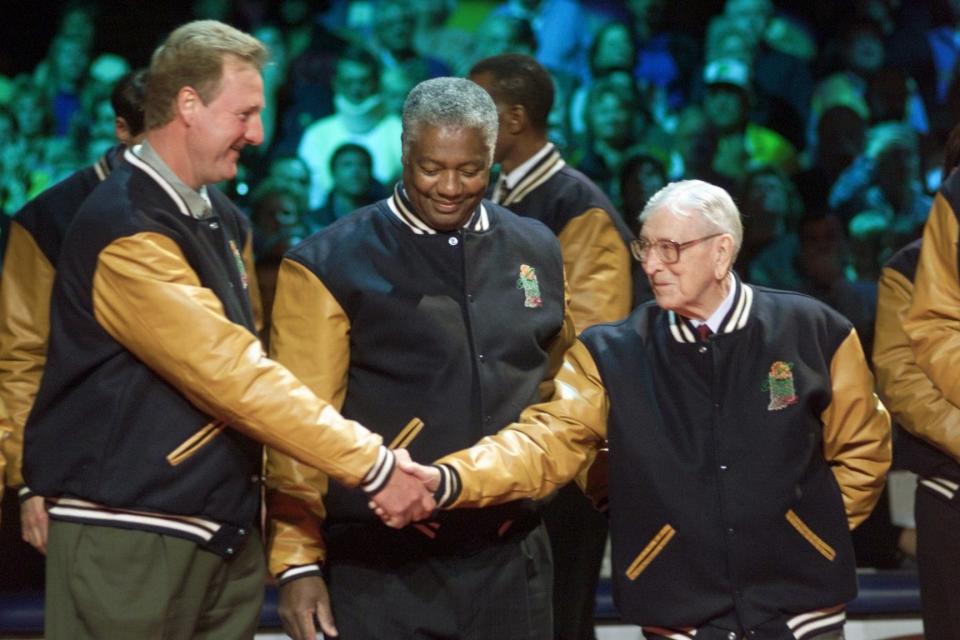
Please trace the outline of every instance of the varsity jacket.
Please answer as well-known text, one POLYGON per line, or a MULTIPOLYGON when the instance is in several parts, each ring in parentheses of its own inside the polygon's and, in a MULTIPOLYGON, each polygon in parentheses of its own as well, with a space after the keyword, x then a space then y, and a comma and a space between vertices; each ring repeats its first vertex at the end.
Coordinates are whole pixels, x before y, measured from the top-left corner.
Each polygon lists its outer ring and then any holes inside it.
POLYGON ((392 471, 393 458, 377 436, 341 416, 282 367, 266 358, 257 339, 249 292, 250 283, 239 248, 248 235, 248 222, 220 191, 209 189, 210 215, 194 217, 183 195, 153 166, 127 150, 125 160, 83 203, 64 241, 52 298, 48 360, 26 430, 24 475, 32 489, 50 500, 50 518, 151 531, 187 538, 222 556, 234 553, 257 524, 262 454, 258 442, 266 442, 326 471, 343 482, 377 491, 392 471))
POLYGON ((844 624, 843 604, 856 594, 855 564, 849 531, 867 517, 879 496, 890 461, 889 416, 873 392, 873 380, 855 332, 847 320, 818 301, 802 295, 745 285, 737 278, 734 303, 717 334, 701 342, 688 321, 649 302, 622 322, 588 328, 568 353, 558 375, 553 400, 527 409, 519 421, 472 449, 438 460, 444 479, 439 496, 442 507, 468 507, 545 494, 577 472, 589 450, 609 440, 609 506, 615 600, 622 618, 669 637, 725 638, 728 633, 766 639, 803 638, 844 624))
POLYGON ((96 163, 79 171, 47 190, 25 205, 14 217, 11 224, 0 289, 0 397, 9 414, 5 422, 11 436, 3 443, 3 456, 8 461, 5 479, 7 486, 18 489, 22 500, 29 496, 29 490, 23 486, 22 469, 23 427, 35 397, 46 356, 47 339, 49 330, 49 300, 61 245, 67 229, 80 205, 93 190, 122 161, 123 145, 117 145, 106 152, 96 163))
POLYGON ((898 462, 920 476, 919 488, 959 506, 957 489, 960 485, 960 408, 948 401, 918 365, 903 325, 913 298, 913 284, 921 248, 921 240, 916 240, 897 252, 884 267, 878 286, 878 303, 873 359, 881 397, 902 429, 897 432, 896 445, 898 462))
MULTIPOLYGON (((541 223, 520 217, 485 200, 465 227, 453 232, 436 232, 420 221, 399 185, 392 197, 359 210, 318 233, 288 253, 281 265, 272 319, 271 348, 276 359, 286 365, 317 394, 329 398, 343 413, 381 434, 390 447, 407 447, 414 459, 429 460, 470 445, 515 420, 525 406, 550 395, 553 375, 573 337, 573 326, 565 312, 563 264, 557 241, 541 223)), ((445 554, 465 554, 528 531, 540 521, 530 501, 518 501, 492 508, 444 514, 398 531, 385 528, 366 506, 367 499, 359 492, 329 483, 325 476, 268 449, 270 568, 283 581, 318 573, 327 555, 383 564, 445 554)))
POLYGON ((924 229, 922 248, 917 266, 912 302, 904 324, 917 363, 950 404, 960 407, 960 378, 956 375, 960 365, 960 267, 958 261, 957 243, 960 238, 960 224, 957 217, 960 210, 960 173, 953 171, 936 195, 924 229))
POLYGON ((607 197, 582 173, 568 166, 552 143, 548 143, 531 166, 517 176, 509 175, 510 182, 516 181, 510 189, 502 179, 493 193, 493 199, 519 215, 536 219, 547 225, 560 241, 570 298, 570 310, 578 332, 596 323, 616 321, 625 317, 633 306, 633 278, 647 279, 639 269, 632 275, 635 266, 630 254, 629 245, 632 235, 607 197))

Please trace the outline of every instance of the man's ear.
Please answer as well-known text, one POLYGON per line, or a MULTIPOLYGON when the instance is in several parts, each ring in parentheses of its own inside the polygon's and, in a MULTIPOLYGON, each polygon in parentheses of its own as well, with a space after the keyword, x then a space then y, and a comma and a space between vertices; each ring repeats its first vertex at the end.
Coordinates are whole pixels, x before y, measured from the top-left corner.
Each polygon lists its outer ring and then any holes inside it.
POLYGON ((130 146, 133 138, 128 124, 124 118, 120 116, 115 116, 114 123, 115 136, 120 143, 126 146, 130 146))
POLYGON ((734 244, 734 238, 729 234, 723 234, 717 240, 714 267, 714 274, 717 280, 725 278, 733 266, 734 244))
POLYGON ((184 86, 178 92, 176 98, 176 115, 184 120, 187 125, 192 124, 200 108, 203 104, 199 94, 192 87, 184 86))
POLYGON ((526 110, 522 105, 515 104, 505 108, 503 116, 503 125, 510 134, 515 135, 519 134, 527 127, 528 121, 528 116, 526 110))

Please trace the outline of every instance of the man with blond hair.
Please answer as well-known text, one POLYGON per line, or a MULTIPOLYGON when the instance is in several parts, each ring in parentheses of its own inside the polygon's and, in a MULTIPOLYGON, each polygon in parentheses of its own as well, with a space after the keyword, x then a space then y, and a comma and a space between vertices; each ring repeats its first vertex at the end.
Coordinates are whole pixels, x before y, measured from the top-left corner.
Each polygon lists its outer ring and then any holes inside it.
POLYGON ((240 249, 248 242, 249 224, 224 195, 209 185, 235 177, 241 149, 262 142, 264 45, 252 37, 216 21, 195 21, 179 28, 153 53, 145 102, 146 141, 125 153, 125 161, 85 201, 65 238, 52 297, 48 361, 25 432, 24 476, 29 486, 49 501, 46 638, 199 638, 232 640, 252 637, 257 627, 265 572, 259 529, 261 441, 352 486, 360 486, 399 521, 428 514, 434 503, 416 482, 395 470, 394 457, 377 435, 342 417, 280 365, 266 358, 256 336, 253 273, 246 268, 240 249))

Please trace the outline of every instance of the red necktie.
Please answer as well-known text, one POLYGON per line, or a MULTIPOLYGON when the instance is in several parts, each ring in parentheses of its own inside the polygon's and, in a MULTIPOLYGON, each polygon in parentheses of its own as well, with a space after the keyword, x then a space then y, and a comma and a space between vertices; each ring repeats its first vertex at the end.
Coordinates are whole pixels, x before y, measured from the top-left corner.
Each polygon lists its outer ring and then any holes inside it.
POLYGON ((697 327, 697 331, 699 338, 701 342, 706 342, 713 332, 705 322, 697 327))

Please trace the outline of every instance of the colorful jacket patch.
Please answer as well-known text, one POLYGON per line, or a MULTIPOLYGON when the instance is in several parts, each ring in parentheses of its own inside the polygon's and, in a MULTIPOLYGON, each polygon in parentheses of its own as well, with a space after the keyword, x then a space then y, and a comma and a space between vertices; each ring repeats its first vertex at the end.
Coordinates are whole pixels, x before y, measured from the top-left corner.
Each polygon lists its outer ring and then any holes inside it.
POLYGON ((768 410, 773 411, 780 410, 797 403, 799 400, 795 391, 792 364, 781 361, 776 361, 771 366, 767 381, 761 385, 762 390, 769 391, 770 400, 768 410))
POLYGON ((543 306, 539 284, 535 268, 525 264, 520 265, 519 276, 516 287, 524 291, 525 297, 524 306, 528 308, 539 308, 543 306))

